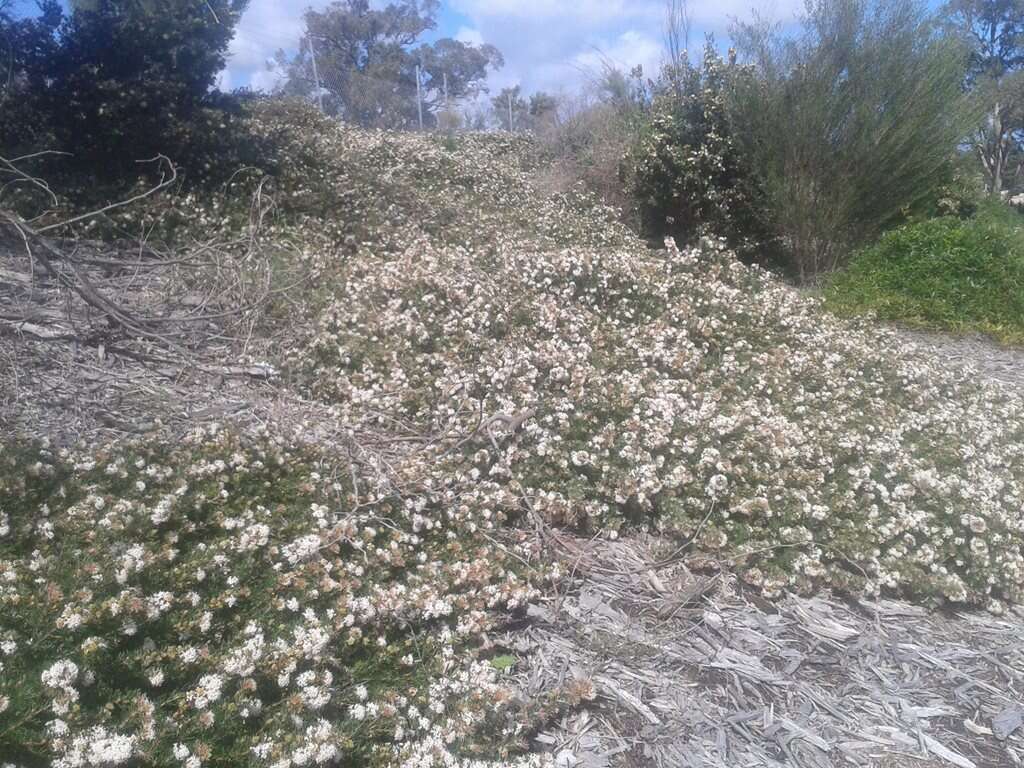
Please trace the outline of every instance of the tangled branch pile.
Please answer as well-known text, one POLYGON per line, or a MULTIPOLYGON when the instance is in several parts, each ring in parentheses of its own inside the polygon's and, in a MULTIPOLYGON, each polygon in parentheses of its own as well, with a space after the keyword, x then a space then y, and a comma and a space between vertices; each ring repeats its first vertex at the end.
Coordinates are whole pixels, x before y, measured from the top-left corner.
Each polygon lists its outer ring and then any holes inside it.
POLYGON ((973 383, 968 372, 942 371, 884 333, 839 323, 762 271, 742 266, 715 241, 693 250, 651 250, 581 192, 544 197, 534 187, 535 157, 527 141, 503 136, 431 137, 355 131, 269 105, 253 115, 253 129, 275 139, 271 179, 240 180, 220 197, 162 197, 141 213, 118 208, 91 230, 147 221, 166 243, 236 242, 249 219, 250 185, 263 185, 277 207, 241 253, 275 253, 311 280, 300 305, 266 318, 259 330, 283 372, 281 387, 318 402, 344 435, 336 444, 314 446, 321 425, 308 420, 240 435, 235 427, 195 432, 173 450, 134 444, 67 450, 40 446, 6 449, 0 467, 0 750, 22 765, 103 766, 135 761, 159 766, 344 764, 463 765, 486 758, 541 765, 541 756, 519 754, 542 722, 593 694, 584 679, 526 701, 504 692, 493 634, 564 570, 549 564, 553 525, 614 538, 637 527, 678 537, 671 560, 686 554, 692 567, 729 567, 769 595, 831 587, 858 594, 894 593, 1001 609, 1024 598, 1024 408, 1020 394, 973 383))

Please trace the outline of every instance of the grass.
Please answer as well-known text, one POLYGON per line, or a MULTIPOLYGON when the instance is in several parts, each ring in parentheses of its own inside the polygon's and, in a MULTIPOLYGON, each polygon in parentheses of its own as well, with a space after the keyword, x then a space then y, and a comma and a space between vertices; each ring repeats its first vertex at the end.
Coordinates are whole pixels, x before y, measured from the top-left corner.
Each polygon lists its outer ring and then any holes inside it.
POLYGON ((857 253, 849 269, 837 276, 825 292, 827 307, 841 316, 873 312, 879 319, 932 329, 959 332, 979 331, 1008 344, 1024 344, 1024 217, 1000 203, 986 203, 975 217, 967 220, 940 218, 908 224, 886 234, 877 243, 857 253))

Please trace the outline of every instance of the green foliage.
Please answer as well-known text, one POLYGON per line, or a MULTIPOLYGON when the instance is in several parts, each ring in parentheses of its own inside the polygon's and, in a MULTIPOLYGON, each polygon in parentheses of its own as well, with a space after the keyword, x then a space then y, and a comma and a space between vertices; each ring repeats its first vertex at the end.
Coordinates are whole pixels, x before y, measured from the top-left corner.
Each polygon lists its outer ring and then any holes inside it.
POLYGON ((11 157, 54 146, 55 139, 52 132, 52 125, 33 96, 47 89, 47 66, 57 52, 56 34, 63 17, 60 5, 54 0, 45 0, 40 6, 40 14, 30 17, 16 18, 0 7, 0 118, 0 153, 11 157))
POLYGON ((742 81, 737 91, 737 115, 743 152, 753 163, 768 202, 772 223, 796 274, 804 281, 842 266, 852 249, 871 240, 909 210, 935 195, 960 142, 977 116, 962 89, 967 62, 964 48, 951 39, 939 37, 925 3, 918 0, 816 0, 809 5, 798 36, 784 36, 776 28, 755 24, 740 25, 734 33, 756 68, 757 76, 742 81))
POLYGON ((706 45, 701 67, 692 66, 685 58, 666 70, 629 160, 629 173, 633 192, 642 211, 646 231, 655 236, 673 235, 687 242, 709 235, 726 237, 732 247, 746 257, 765 252, 770 246, 758 191, 750 170, 739 150, 729 112, 732 92, 738 78, 748 75, 733 59, 723 60, 710 40, 706 45))
POLYGON ((490 663, 493 668, 501 672, 507 672, 513 668, 517 661, 515 657, 508 655, 499 655, 490 660, 490 663))
POLYGON ((936 200, 931 201, 919 211, 915 211, 911 219, 951 216, 962 219, 970 218, 977 213, 985 198, 984 187, 977 174, 963 168, 952 168, 949 179, 937 190, 936 200))
POLYGON ((192 180, 207 180, 234 171, 245 150, 238 101, 212 90, 226 60, 226 51, 247 0, 213 0, 207 3, 188 0, 99 0, 79 4, 66 15, 56 3, 46 3, 37 19, 15 21, 0 19, 18 54, 7 100, 13 105, 0 111, 0 127, 5 155, 23 154, 54 149, 68 154, 37 170, 56 183, 61 176, 88 176, 91 181, 120 180, 135 181, 142 171, 138 163, 164 153, 180 166, 192 180))
POLYGON ((943 329, 984 331, 1006 341, 1024 341, 1024 217, 999 202, 989 202, 974 219, 964 221, 953 218, 934 219, 907 225, 887 233, 875 244, 856 254, 849 268, 832 282, 827 291, 829 308, 845 313, 873 312, 884 319, 943 329))

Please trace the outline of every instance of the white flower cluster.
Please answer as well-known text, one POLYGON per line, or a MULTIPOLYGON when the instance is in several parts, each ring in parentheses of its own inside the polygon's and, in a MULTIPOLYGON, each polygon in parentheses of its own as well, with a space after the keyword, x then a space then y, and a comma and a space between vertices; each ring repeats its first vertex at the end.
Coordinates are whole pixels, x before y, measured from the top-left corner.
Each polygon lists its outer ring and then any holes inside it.
POLYGON ((108 731, 103 726, 96 726, 83 733, 69 739, 66 735, 58 735, 55 740, 55 746, 59 754, 52 763, 54 768, 109 768, 127 763, 135 756, 137 738, 108 731))
MULTIPOLYGON (((319 472, 328 459, 278 442, 245 440, 220 429, 196 434, 159 459, 175 470, 146 476, 152 456, 139 467, 116 452, 102 452, 90 461, 69 452, 34 451, 65 477, 62 491, 49 502, 54 539, 40 534, 20 558, 0 561, 0 615, 21 617, 0 627, 0 660, 14 659, 17 674, 0 677, 0 707, 45 711, 35 743, 47 745, 41 756, 59 766, 119 765, 141 754, 171 754, 186 768, 199 768, 215 758, 246 752, 269 766, 331 764, 354 755, 375 754, 390 762, 397 741, 410 742, 451 718, 464 725, 493 710, 494 701, 432 683, 472 661, 473 649, 503 616, 538 595, 537 585, 517 577, 515 564, 534 555, 530 546, 472 533, 495 529, 488 510, 468 507, 451 516, 445 510, 467 503, 459 486, 409 498, 367 497, 355 512, 343 488, 319 472), (153 534, 150 512, 170 491, 177 496, 158 536, 153 534), (27 629, 48 624, 44 645, 33 645, 27 629), (112 697, 107 701, 81 695, 89 687, 112 697), (78 557, 58 556, 72 545, 78 557), (56 584, 81 585, 65 593, 56 584), (114 481, 118 495, 103 492, 114 481), (27 685, 34 699, 17 690, 27 685)), ((11 477, 21 484, 25 472, 13 464, 11 477)), ((155 449, 129 445, 128 453, 155 449)), ((0 472, 0 495, 9 480, 0 472)))

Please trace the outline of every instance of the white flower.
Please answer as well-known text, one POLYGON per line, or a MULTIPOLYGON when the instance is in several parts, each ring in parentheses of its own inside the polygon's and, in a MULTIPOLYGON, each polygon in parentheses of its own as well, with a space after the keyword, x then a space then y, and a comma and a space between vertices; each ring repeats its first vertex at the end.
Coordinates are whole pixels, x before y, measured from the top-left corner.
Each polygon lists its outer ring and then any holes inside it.
POLYGON ((221 695, 223 683, 223 678, 215 674, 209 674, 201 677, 198 686, 189 693, 188 697, 196 709, 204 709, 219 699, 221 695))
POLYGON ((67 692, 71 690, 73 685, 77 679, 79 671, 78 667, 74 662, 65 659, 56 662, 41 674, 41 679, 43 684, 49 687, 67 692))

